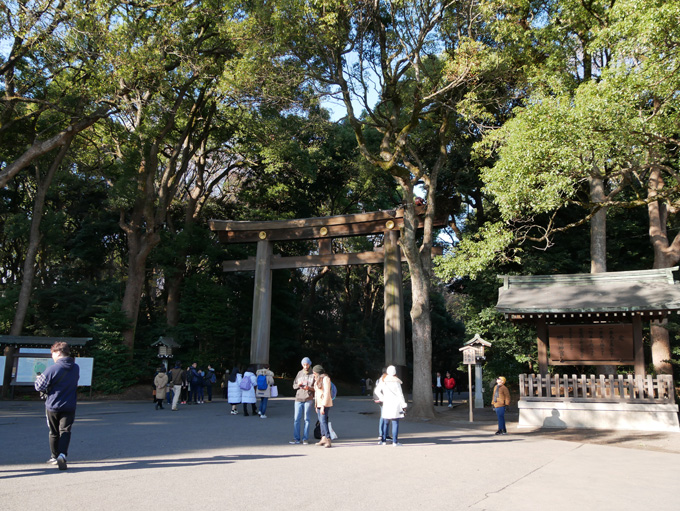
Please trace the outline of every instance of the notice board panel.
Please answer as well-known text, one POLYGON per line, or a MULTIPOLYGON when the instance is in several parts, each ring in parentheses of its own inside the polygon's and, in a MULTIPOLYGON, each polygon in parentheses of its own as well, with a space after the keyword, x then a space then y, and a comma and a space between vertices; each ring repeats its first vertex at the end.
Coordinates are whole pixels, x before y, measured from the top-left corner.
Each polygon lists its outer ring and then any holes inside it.
POLYGON ((562 325, 552 325, 548 327, 548 331, 550 354, 550 365, 591 365, 614 364, 634 364, 633 335, 633 324, 562 325))

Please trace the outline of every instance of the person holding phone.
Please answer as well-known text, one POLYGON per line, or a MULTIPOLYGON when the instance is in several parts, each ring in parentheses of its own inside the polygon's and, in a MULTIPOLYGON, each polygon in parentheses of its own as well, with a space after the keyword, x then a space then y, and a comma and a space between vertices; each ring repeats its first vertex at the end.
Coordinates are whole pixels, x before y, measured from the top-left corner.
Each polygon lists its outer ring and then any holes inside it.
POLYGON ((297 374, 294 380, 293 387, 296 391, 294 406, 294 439, 288 443, 292 444, 308 444, 310 419, 314 397, 314 377, 311 368, 312 362, 307 356, 301 360, 302 369, 297 374), (304 413, 304 429, 301 437, 300 428, 304 413))

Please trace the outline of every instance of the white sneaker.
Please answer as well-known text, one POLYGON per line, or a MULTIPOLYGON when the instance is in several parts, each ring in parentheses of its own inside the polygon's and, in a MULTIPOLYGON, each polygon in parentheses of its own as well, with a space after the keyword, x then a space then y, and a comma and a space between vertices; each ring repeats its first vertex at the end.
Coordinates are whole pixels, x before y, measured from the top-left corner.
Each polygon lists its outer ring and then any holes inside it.
POLYGON ((396 447, 397 446, 401 446, 404 444, 397 442, 395 443, 394 441, 392 445, 396 447))
POLYGON ((452 408, 453 407, 451 403, 450 405, 449 403, 448 408, 452 408))
POLYGON ((266 415, 262 414, 260 416, 261 419, 266 419, 267 417, 266 415))
POLYGON ((300 441, 296 440, 292 440, 294 441, 289 441, 289 444, 293 445, 298 444, 300 444, 300 441))

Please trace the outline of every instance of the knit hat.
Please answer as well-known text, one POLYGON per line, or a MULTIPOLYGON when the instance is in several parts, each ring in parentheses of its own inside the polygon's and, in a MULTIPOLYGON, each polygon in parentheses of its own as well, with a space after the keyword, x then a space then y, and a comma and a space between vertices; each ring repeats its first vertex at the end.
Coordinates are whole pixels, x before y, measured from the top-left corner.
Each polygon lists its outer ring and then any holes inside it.
POLYGON ((325 372, 324 368, 320 365, 315 365, 313 368, 313 373, 320 374, 325 374, 325 372))
POLYGON ((307 364, 311 365, 312 363, 309 357, 304 357, 301 362, 301 365, 307 364))
POLYGON ((499 376, 497 379, 501 380, 501 383, 504 385, 506 382, 506 378, 502 376, 499 376))
POLYGON ((396 370, 395 366, 391 365, 387 367, 386 372, 389 376, 395 376, 396 374, 396 370))

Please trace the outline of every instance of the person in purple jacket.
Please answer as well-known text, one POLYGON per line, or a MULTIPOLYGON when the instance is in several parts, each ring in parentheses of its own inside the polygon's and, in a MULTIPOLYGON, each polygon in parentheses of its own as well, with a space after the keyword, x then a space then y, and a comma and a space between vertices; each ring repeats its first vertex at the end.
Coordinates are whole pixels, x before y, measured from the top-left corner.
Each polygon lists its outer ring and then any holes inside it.
POLYGON ((58 465, 59 470, 67 470, 67 458, 71 435, 71 428, 75 418, 77 398, 77 389, 79 378, 79 367, 70 355, 70 348, 67 342, 55 342, 51 348, 51 356, 55 363, 38 376, 35 382, 35 389, 46 394, 46 414, 49 431, 49 444, 51 452, 51 457, 47 463, 58 465))

